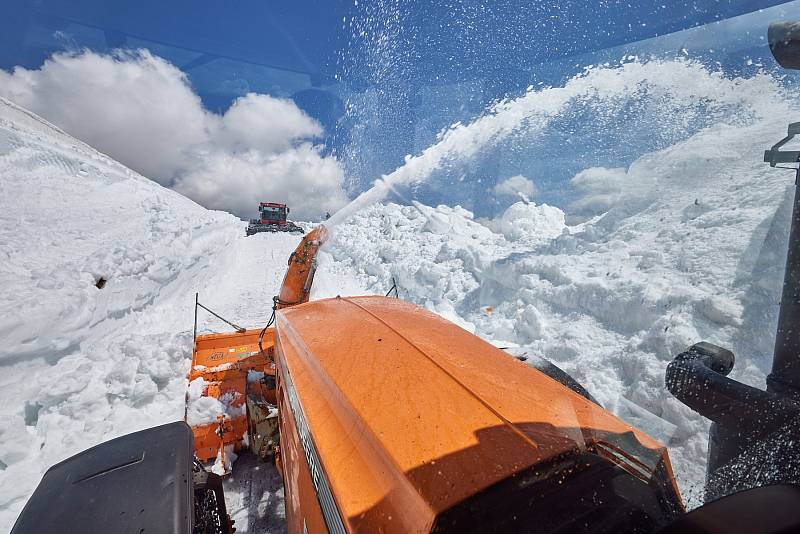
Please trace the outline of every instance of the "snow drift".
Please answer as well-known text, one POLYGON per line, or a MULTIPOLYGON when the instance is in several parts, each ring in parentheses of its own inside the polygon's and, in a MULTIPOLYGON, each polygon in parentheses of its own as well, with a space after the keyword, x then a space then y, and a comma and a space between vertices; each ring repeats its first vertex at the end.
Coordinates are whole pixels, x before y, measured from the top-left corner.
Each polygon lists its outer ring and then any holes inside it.
POLYGON ((0 267, 0 324, 2 379, 0 447, 0 523, 8 529, 47 466, 107 438, 169 420, 181 419, 188 339, 185 329, 168 330, 158 325, 158 317, 146 315, 156 299, 167 298, 179 282, 208 276, 209 261, 233 241, 238 232, 236 219, 227 214, 205 210, 188 199, 138 175, 6 100, 0 100, 0 267), (143 323, 138 329, 125 327, 135 321, 143 323))

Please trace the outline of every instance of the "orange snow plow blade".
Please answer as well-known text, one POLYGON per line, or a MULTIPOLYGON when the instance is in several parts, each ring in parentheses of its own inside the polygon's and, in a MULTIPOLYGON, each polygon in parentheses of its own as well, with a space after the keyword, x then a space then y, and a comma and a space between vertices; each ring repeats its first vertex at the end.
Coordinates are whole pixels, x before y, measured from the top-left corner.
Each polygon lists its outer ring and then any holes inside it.
MULTIPOLYGON (((220 456, 224 459, 226 447, 236 453, 242 448, 245 434, 248 430, 246 403, 248 392, 248 374, 252 371, 275 377, 273 361, 274 343, 274 329, 263 330, 262 352, 258 342, 261 328, 234 333, 199 335, 195 341, 191 368, 189 372, 190 392, 187 396, 186 420, 190 425, 194 435, 195 453, 201 461, 208 462, 220 456), (192 413, 192 402, 204 402, 201 397, 209 397, 219 400, 224 410, 218 409, 216 421, 207 419, 215 414, 204 412, 208 416, 199 423, 192 413), (202 392, 199 398, 191 398, 192 382, 202 378, 202 392)), ((266 400, 274 404, 274 391, 259 388, 259 393, 265 393, 266 400)), ((216 405, 205 400, 206 405, 216 405)))

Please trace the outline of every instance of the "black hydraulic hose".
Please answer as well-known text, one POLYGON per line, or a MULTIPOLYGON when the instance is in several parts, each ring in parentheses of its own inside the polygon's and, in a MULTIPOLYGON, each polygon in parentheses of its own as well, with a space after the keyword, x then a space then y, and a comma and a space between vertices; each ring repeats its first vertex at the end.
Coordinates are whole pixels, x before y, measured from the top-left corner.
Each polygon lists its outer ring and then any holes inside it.
POLYGON ((276 295, 273 299, 273 303, 272 314, 267 324, 261 331, 258 337, 258 345, 261 353, 265 352, 262 345, 263 336, 265 335, 266 331, 274 322, 276 318, 276 314, 277 306, 279 300, 276 295))
POLYGON ((264 333, 265 335, 266 331, 272 323, 274 319, 275 315, 275 312, 273 310, 273 314, 271 318, 267 324, 261 331, 258 337, 258 343, 259 351, 263 353, 264 351, 262 344, 264 333))
POLYGON ((766 430, 800 413, 800 407, 787 398, 740 383, 727 377, 733 367, 734 361, 732 352, 702 341, 678 356, 668 365, 665 380, 667 389, 682 402, 705 417, 728 428, 738 428, 744 431, 759 429, 766 430))
POLYGON ((399 298, 399 295, 396 281, 394 277, 392 277, 393 286, 392 284, 392 286, 385 295, 387 297, 394 291, 395 294, 395 298, 399 298))

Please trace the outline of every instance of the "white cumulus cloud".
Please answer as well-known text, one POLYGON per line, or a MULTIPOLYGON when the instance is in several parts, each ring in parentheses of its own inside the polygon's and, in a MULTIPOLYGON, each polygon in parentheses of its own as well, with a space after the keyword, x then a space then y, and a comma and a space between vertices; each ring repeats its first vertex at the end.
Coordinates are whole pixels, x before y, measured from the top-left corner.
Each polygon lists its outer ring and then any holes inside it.
POLYGON ((321 125, 303 112, 290 100, 275 98, 261 94, 250 93, 245 96, 237 99, 222 118, 217 129, 213 131, 216 142, 235 151, 257 150, 263 153, 274 153, 287 150, 299 141, 316 138, 324 134, 321 125))
POLYGON ((534 182, 522 175, 515 175, 497 183, 491 191, 498 196, 509 197, 515 196, 527 201, 535 196, 538 192, 534 182))
POLYGON ((174 189, 204 205, 236 213, 255 214, 258 199, 282 201, 290 205, 292 217, 298 219, 318 216, 326 212, 333 212, 343 206, 347 200, 340 186, 343 177, 341 168, 334 158, 321 156, 318 148, 307 143, 297 147, 275 153, 267 154, 254 150, 234 154, 226 151, 215 151, 204 156, 197 165, 176 180, 174 189), (226 176, 225 182, 220 180, 219 176, 226 176))
POLYGON ((173 188, 209 208, 227 210, 245 218, 254 214, 259 201, 288 202, 296 219, 312 218, 341 207, 347 200, 343 190, 343 173, 338 161, 332 156, 326 156, 315 142, 323 133, 323 127, 289 100, 253 93, 240 97, 223 116, 207 112, 183 72, 170 63, 143 49, 135 52, 56 54, 35 71, 17 67, 10 73, 0 70, 0 95, 42 116, 68 132, 151 179, 173 188))
POLYGON ((606 212, 620 200, 627 177, 627 171, 623 168, 592 167, 579 172, 570 180, 570 184, 577 194, 577 198, 569 204, 569 211, 571 215, 582 216, 592 216, 606 212))

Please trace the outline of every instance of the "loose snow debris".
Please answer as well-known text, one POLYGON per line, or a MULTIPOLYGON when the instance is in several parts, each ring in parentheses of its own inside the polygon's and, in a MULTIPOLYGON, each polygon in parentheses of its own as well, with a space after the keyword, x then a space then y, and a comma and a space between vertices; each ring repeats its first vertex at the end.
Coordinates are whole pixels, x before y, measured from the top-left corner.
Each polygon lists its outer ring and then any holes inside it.
POLYGON ((240 392, 230 391, 224 394, 218 399, 207 395, 208 384, 201 376, 190 382, 187 391, 186 422, 191 426, 197 426, 217 422, 219 416, 223 416, 225 420, 244 416, 246 412, 246 406, 240 392))
POLYGON ((232 444, 224 446, 224 462, 222 456, 222 451, 218 451, 216 459, 210 470, 211 472, 221 476, 231 472, 233 464, 237 461, 238 456, 234 451, 234 447, 232 444))
POLYGON ((566 229, 564 212, 558 208, 545 204, 537 205, 532 202, 518 202, 508 207, 498 219, 485 221, 486 225, 494 231, 502 234, 509 241, 527 241, 532 244, 549 240, 559 236, 566 229))
POLYGON ((265 374, 264 372, 257 371, 250 369, 252 370, 248 370, 247 379, 247 383, 258 382, 264 378, 265 374))

